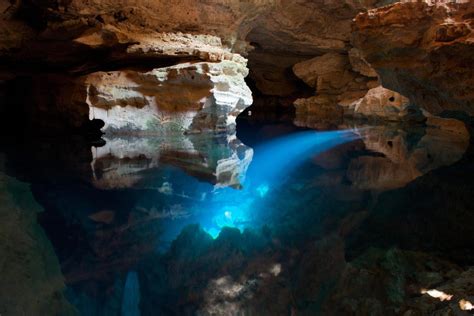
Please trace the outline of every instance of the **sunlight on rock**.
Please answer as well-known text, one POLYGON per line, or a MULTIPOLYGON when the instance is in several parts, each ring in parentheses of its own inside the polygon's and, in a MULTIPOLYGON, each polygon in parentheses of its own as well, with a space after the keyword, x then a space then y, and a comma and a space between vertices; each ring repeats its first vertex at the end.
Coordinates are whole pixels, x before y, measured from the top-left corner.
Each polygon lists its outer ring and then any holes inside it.
POLYGON ((421 292, 421 294, 427 294, 432 297, 435 298, 439 299, 441 301, 449 301, 452 299, 453 295, 447 294, 443 292, 436 289, 432 289, 428 290, 426 289, 422 289, 421 292))
POLYGON ((278 276, 280 274, 282 269, 281 268, 281 264, 277 264, 279 263, 275 264, 271 267, 271 268, 269 272, 275 276, 278 276))
POLYGON ((245 283, 234 282, 230 276, 225 276, 211 281, 208 286, 206 296, 206 305, 199 315, 239 315, 242 313, 241 306, 241 302, 239 302, 240 297, 246 293, 245 283))
POLYGON ((459 306, 461 310, 472 310, 474 309, 474 305, 471 302, 464 299, 461 299, 459 302, 459 306))

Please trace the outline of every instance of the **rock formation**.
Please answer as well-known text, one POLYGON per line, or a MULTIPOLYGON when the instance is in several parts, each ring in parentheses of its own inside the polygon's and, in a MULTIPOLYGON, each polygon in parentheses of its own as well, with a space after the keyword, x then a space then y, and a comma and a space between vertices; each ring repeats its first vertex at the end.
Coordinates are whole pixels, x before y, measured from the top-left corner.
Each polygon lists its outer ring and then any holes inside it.
POLYGON ((4 174, 4 159, 3 154, 0 158, 0 250, 1 254, 0 263, 0 313, 6 315, 50 315, 54 314, 69 315, 76 315, 76 311, 64 296, 65 287, 64 279, 61 273, 58 260, 52 246, 45 233, 36 220, 37 214, 43 210, 32 196, 29 185, 18 181, 4 174))
POLYGON ((247 70, 244 63, 229 61, 222 61, 218 63, 202 63, 180 64, 166 68, 159 68, 149 72, 125 71, 92 73, 84 79, 85 84, 82 88, 87 90, 87 100, 81 100, 89 105, 90 119, 101 119, 104 123, 103 131, 108 134, 119 133, 139 133, 165 135, 173 133, 212 131, 228 131, 235 130, 235 120, 238 114, 252 104, 252 95, 244 80, 247 70))
POLYGON ((355 19, 354 36, 354 45, 361 50, 363 56, 378 73, 384 87, 398 92, 407 97, 415 104, 435 115, 448 111, 459 111, 472 115, 474 111, 472 105, 474 101, 473 85, 474 43, 473 21, 474 5, 473 1, 437 1, 433 4, 421 1, 398 3, 359 14, 355 19))
POLYGON ((351 105, 355 117, 369 118, 373 118, 391 121, 405 121, 410 120, 417 121, 422 121, 426 118, 424 116, 418 107, 411 105, 410 100, 396 92, 386 89, 380 86, 369 90, 365 96, 352 104, 351 105))

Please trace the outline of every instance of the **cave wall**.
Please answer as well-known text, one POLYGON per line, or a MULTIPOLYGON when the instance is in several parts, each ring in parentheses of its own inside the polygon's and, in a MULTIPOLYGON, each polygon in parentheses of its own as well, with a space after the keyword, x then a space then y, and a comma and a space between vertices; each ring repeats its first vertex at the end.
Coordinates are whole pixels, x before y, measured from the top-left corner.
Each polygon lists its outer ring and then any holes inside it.
MULTIPOLYGON (((420 107, 434 115, 453 110, 471 114, 472 44, 472 3, 463 1, 453 4, 406 1, 394 3, 396 1, 286 1, 268 0, 239 2, 219 0, 205 1, 142 1, 122 0, 118 6, 116 1, 77 1, 1 0, 0 61, 0 77, 23 76, 36 76, 45 72, 67 74, 80 83, 85 77, 98 72, 122 71, 143 73, 175 66, 180 68, 189 63, 213 63, 232 62, 250 68, 249 81, 258 95, 274 97, 272 104, 282 106, 296 106, 299 125, 313 126, 309 119, 337 121, 345 116, 375 117, 379 119, 406 120, 406 114, 411 120, 413 109, 418 116, 420 107), (409 111, 397 101, 394 105, 390 98, 401 99, 406 97, 410 101, 409 111)), ((84 104, 82 95, 81 101, 52 106, 64 112, 84 104)), ((124 99, 118 96, 109 95, 117 98, 117 105, 124 107, 124 99)), ((64 82, 60 82, 56 90, 63 90, 64 82)), ((82 118, 86 107, 77 110, 82 118)), ((267 102, 259 102, 257 106, 265 108, 267 102)), ((243 78, 248 74, 242 71, 243 78)))
POLYGON ((363 53, 364 57, 378 73, 384 87, 397 91, 409 98, 418 105, 433 114, 442 114, 449 111, 456 111, 472 115, 474 110, 472 106, 474 102, 473 84, 474 44, 474 1, 434 1, 434 5, 424 2, 403 2, 359 14, 355 19, 354 30, 354 43, 363 53))

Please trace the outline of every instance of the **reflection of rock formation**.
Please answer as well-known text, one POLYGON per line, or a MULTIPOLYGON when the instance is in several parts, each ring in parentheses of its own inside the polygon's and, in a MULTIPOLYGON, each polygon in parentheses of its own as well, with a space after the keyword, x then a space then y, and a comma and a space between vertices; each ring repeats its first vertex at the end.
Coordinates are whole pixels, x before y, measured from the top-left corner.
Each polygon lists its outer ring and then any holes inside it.
POLYGON ((460 136, 452 132, 435 128, 429 128, 405 132, 401 129, 386 127, 370 127, 362 129, 360 133, 367 149, 371 151, 376 155, 361 156, 352 160, 347 173, 348 178, 357 188, 375 190, 386 190, 401 187, 426 173, 437 168, 450 165, 461 159, 469 144, 469 136, 467 132, 460 136))
MULTIPOLYGON (((189 174, 212 183, 219 187, 230 186, 239 188, 253 156, 253 150, 243 144, 234 136, 189 135, 163 138, 134 137, 130 138, 105 138, 106 144, 102 147, 92 149, 93 160, 92 165, 95 186, 101 188, 128 188, 148 186, 147 177, 154 177, 154 172, 161 164, 178 167, 189 174)), ((166 189, 161 182, 154 184, 156 188, 166 189)))
POLYGON ((64 280, 60 270, 58 261, 51 244, 43 230, 36 221, 36 213, 43 211, 32 196, 29 186, 5 175, 0 171, 0 300, 0 314, 5 315, 75 315, 74 309, 66 300, 63 293, 65 289, 64 280))

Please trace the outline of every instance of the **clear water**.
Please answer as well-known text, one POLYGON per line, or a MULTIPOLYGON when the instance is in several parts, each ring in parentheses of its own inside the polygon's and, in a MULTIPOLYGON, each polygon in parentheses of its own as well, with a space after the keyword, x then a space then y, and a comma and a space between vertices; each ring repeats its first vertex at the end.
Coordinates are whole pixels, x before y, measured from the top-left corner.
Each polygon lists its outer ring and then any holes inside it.
MULTIPOLYGON (((76 312, 83 315, 267 315, 291 314, 297 311, 313 314, 322 312, 334 291, 340 291, 336 281, 345 264, 359 258, 370 249, 407 249, 443 257, 461 266, 471 261, 465 250, 472 251, 470 238, 456 238, 442 228, 449 218, 440 208, 453 204, 453 217, 472 201, 464 192, 450 201, 433 199, 433 194, 450 195, 449 181, 440 181, 448 187, 440 189, 436 177, 457 178, 458 170, 470 170, 465 158, 469 151, 469 142, 442 130, 424 127, 376 126, 359 126, 336 131, 303 130, 288 124, 262 124, 253 126, 243 123, 237 135, 212 136, 194 135, 166 139, 152 138, 105 138, 105 145, 92 146, 81 139, 12 141, 3 139, 3 171, 8 177, 29 183, 34 198, 42 208, 34 222, 47 235, 42 247, 55 249, 48 259, 59 263, 64 297, 69 307, 59 308, 64 314, 76 312), (424 180, 433 184, 423 189, 418 187, 424 180)), ((463 226, 464 232, 469 233, 471 228, 463 226)), ((38 277, 39 284, 47 279, 38 277)))

